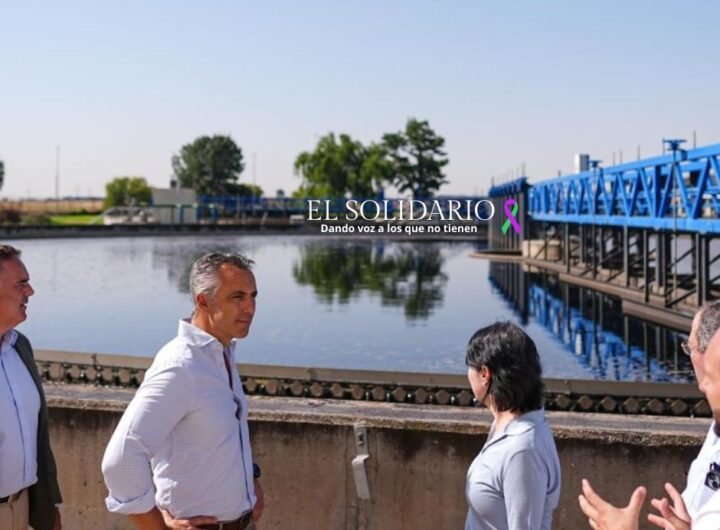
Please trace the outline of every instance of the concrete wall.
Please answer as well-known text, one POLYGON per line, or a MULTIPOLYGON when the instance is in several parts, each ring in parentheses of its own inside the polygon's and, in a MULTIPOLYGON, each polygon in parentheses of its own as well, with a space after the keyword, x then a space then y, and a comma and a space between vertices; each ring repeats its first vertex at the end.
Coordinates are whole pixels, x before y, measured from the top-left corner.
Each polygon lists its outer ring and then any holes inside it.
POLYGON ((195 206, 197 202, 197 195, 192 189, 184 188, 152 188, 152 215, 154 223, 169 224, 197 223, 197 210, 195 206))
MULTIPOLYGON (((259 529, 328 530, 372 529, 381 530, 462 529, 465 515, 464 483, 467 467, 484 442, 491 417, 486 411, 448 407, 284 398, 250 397, 251 433, 255 460, 262 465, 267 508, 259 529), (370 456, 367 467, 372 500, 363 502, 357 498, 350 463, 356 452, 353 424, 362 423, 367 427, 370 456)), ((556 530, 589 528, 577 505, 580 479, 586 476, 610 501, 625 503, 635 485, 646 484, 652 497, 662 495, 662 484, 668 480, 682 488, 688 466, 696 453, 708 427, 708 420, 569 413, 549 413, 563 467, 563 490, 560 508, 554 513, 556 530)), ((106 514, 103 500, 106 494, 99 467, 104 448, 132 391, 49 385, 47 391, 51 409, 51 434, 65 500, 62 510, 66 530, 116 530, 132 528, 125 518, 106 514)))

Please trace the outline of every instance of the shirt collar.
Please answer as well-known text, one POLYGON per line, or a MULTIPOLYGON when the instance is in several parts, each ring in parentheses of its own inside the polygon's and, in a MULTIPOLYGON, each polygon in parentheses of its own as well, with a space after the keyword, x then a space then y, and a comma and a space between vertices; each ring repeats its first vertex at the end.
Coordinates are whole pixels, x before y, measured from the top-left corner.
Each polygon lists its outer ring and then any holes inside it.
POLYGON ((204 348, 213 344, 213 351, 216 350, 221 353, 230 352, 234 351, 235 339, 232 340, 229 346, 226 349, 217 338, 203 330, 192 324, 190 318, 186 318, 179 321, 178 336, 182 338, 189 344, 200 348, 204 348))
POLYGON ((509 436, 513 436, 521 434, 534 428, 538 425, 545 422, 544 409, 543 408, 525 413, 515 418, 508 423, 503 431, 494 435, 491 429, 492 438, 489 437, 482 451, 484 451, 493 445, 509 436))
POLYGON ((0 346, 2 354, 9 349, 14 347, 18 337, 17 330, 11 329, 5 333, 2 337, 2 342, 0 346))
POLYGON ((508 435, 516 435, 521 434, 534 428, 538 425, 545 422, 544 408, 525 413, 511 420, 506 427, 503 434, 508 435))

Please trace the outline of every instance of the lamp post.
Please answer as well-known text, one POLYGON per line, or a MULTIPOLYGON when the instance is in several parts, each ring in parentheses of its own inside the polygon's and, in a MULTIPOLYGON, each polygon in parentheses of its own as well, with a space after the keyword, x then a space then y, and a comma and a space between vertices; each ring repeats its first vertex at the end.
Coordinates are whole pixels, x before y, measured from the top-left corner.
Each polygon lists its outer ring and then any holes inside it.
POLYGON ((55 209, 56 213, 59 213, 59 188, 60 172, 59 168, 60 152, 60 147, 56 146, 55 182, 55 209))

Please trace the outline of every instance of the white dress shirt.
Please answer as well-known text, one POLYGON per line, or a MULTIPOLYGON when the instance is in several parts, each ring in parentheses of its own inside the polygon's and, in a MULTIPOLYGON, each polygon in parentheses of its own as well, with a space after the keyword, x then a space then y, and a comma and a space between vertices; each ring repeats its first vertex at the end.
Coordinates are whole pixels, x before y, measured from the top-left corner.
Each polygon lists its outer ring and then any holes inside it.
POLYGON ((0 347, 0 497, 9 496, 37 483, 37 436, 40 405, 40 395, 30 373, 14 347, 17 337, 16 330, 10 330, 3 335, 0 347))
POLYGON ((715 491, 703 505, 695 516, 693 516, 691 526, 692 530, 716 530, 720 529, 720 491, 715 491))
POLYGON ((178 336, 158 352, 140 387, 126 410, 107 447, 102 464, 105 482, 109 492, 105 505, 112 512, 126 514, 146 513, 156 506, 168 510, 176 519, 197 516, 215 516, 221 521, 233 521, 251 509, 256 501, 253 483, 252 458, 247 420, 248 406, 237 371, 231 369, 234 391, 230 388, 224 355, 228 355, 231 366, 235 366, 232 356, 233 344, 226 351, 216 338, 183 320, 179 325, 178 336), (239 406, 239 419, 235 416, 239 406))
POLYGON ((704 505, 716 492, 709 487, 705 485, 706 477, 712 463, 720 464, 720 439, 714 432, 715 422, 713 422, 710 427, 704 443, 699 453, 692 463, 688 473, 687 484, 682 496, 689 514, 694 519, 704 505))

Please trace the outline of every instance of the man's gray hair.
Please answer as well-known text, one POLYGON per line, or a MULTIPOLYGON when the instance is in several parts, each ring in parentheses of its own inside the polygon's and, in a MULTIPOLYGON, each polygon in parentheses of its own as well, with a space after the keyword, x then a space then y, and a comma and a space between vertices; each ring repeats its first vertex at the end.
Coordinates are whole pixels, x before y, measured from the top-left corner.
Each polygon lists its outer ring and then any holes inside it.
POLYGON ((10 245, 2 244, 0 247, 0 262, 5 261, 17 256, 20 256, 21 252, 20 250, 10 245))
POLYGON ((3 263, 21 255, 21 251, 13 246, 4 244, 0 244, 0 270, 3 265, 3 263))
POLYGON ((696 348, 698 352, 703 353, 705 352, 711 340, 720 327, 720 300, 715 300, 704 305, 701 310, 700 320, 697 332, 696 342, 697 344, 696 348))
POLYGON ((229 264, 234 266, 242 270, 250 271, 254 263, 251 259, 239 254, 215 252, 206 254, 197 260, 192 266, 190 273, 189 281, 190 291, 194 301, 198 294, 203 294, 212 298, 216 294, 218 287, 218 271, 222 265, 229 264))

